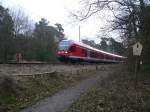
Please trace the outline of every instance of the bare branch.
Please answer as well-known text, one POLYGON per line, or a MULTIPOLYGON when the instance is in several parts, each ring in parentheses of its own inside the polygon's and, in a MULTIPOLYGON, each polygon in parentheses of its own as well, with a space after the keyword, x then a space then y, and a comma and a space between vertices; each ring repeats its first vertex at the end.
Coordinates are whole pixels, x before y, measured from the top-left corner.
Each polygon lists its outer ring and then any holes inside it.
POLYGON ((28 16, 24 13, 23 9, 19 8, 15 8, 10 10, 10 15, 11 15, 14 22, 14 25, 15 35, 17 35, 21 33, 23 34, 27 32, 30 32, 28 31, 32 29, 31 23, 28 16))

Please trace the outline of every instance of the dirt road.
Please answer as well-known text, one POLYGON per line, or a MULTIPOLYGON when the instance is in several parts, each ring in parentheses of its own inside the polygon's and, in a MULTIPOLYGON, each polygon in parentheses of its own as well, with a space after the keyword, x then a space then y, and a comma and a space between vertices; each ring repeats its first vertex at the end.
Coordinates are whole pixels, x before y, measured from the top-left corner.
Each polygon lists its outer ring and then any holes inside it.
POLYGON ((82 94, 88 90, 92 87, 96 85, 98 81, 99 81, 105 77, 107 77, 109 74, 109 72, 104 71, 98 72, 100 71, 97 71, 96 76, 89 79, 86 79, 81 82, 75 86, 61 91, 52 96, 47 98, 42 101, 41 101, 34 105, 21 111, 22 112, 63 112, 70 106, 71 106, 72 103, 79 98, 81 94, 82 94))

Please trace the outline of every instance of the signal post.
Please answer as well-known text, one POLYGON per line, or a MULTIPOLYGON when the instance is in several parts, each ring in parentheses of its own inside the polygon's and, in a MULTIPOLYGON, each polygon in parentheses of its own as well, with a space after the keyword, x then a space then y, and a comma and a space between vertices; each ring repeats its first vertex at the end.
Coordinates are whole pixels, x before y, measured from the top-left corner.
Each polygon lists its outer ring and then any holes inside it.
POLYGON ((136 43, 132 46, 133 48, 133 55, 135 58, 135 71, 134 69, 135 77, 135 89, 137 87, 138 75, 137 74, 140 68, 140 65, 138 65, 142 63, 141 60, 139 64, 139 58, 141 55, 142 50, 143 46, 140 42, 138 42, 136 43))

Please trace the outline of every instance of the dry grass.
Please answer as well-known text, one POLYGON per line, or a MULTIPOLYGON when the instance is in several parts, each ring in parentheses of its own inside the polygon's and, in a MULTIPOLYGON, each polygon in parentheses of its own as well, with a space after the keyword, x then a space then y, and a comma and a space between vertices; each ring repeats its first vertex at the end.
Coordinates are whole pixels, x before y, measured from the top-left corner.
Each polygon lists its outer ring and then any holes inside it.
POLYGON ((92 74, 92 70, 91 72, 83 74, 79 73, 75 74, 64 74, 56 73, 43 75, 31 76, 18 76, 16 77, 4 76, 0 78, 0 112, 16 112, 28 106, 33 104, 38 101, 48 96, 50 96, 62 89, 66 88, 69 86, 73 85, 79 81, 88 77, 92 74))
POLYGON ((22 91, 22 87, 19 85, 18 84, 12 77, 8 76, 1 76, 0 79, 0 112, 2 111, 3 112, 7 112, 9 110, 9 106, 6 105, 11 104, 12 104, 16 102, 17 101, 16 98, 20 93, 22 91))
POLYGON ((101 82, 97 87, 93 88, 88 92, 86 94, 82 95, 80 99, 79 99, 66 111, 69 112, 150 112, 150 73, 149 69, 143 69, 138 75, 138 82, 137 89, 135 89, 135 78, 134 73, 128 72, 127 73, 126 69, 118 69, 110 75, 111 76, 107 78, 101 81, 101 82))

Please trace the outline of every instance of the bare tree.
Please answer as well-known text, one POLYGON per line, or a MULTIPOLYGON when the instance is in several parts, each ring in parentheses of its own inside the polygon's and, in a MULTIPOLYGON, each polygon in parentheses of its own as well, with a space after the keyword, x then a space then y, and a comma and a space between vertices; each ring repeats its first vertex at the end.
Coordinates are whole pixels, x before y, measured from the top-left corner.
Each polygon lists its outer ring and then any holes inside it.
POLYGON ((18 8, 14 8, 10 10, 10 15, 11 15, 14 22, 14 29, 15 35, 22 34, 28 35, 32 33, 31 32, 33 28, 32 23, 28 16, 27 16, 23 10, 24 9, 18 8))
MULTIPOLYGON (((113 15, 113 19, 109 20, 110 16, 108 16, 109 27, 109 31, 108 30, 108 28, 105 32, 115 31, 118 31, 124 42, 127 47, 131 46, 134 42, 139 41, 141 41, 142 42, 144 46, 142 54, 143 52, 143 57, 149 57, 150 55, 150 31, 150 21, 149 23, 150 17, 150 5, 148 1, 149 0, 81 0, 81 1, 83 8, 71 13, 72 16, 76 19, 80 21, 86 20, 87 19, 91 17, 91 16, 98 15, 101 13, 104 13, 105 11, 109 12, 108 11, 113 15)), ((142 58, 145 59, 147 63, 149 59, 150 58, 142 58)))
POLYGON ((113 21, 111 21, 110 27, 111 29, 109 30, 118 30, 120 33, 122 37, 126 37, 130 38, 133 37, 138 39, 139 37, 138 32, 141 27, 142 23, 141 25, 142 20, 139 15, 141 11, 142 12, 144 10, 145 4, 144 0, 82 0, 82 2, 80 3, 84 4, 82 9, 75 12, 71 13, 73 17, 77 19, 78 20, 82 21, 89 18, 94 15, 96 15, 100 13, 104 13, 104 11, 110 11, 113 16, 113 21))

